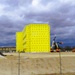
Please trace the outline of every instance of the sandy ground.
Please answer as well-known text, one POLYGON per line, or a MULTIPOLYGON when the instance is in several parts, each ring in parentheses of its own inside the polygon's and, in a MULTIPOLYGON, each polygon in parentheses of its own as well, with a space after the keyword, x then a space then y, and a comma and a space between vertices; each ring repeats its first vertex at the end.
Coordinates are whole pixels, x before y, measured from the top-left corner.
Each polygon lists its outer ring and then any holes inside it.
POLYGON ((0 75, 75 75, 75 53, 71 52, 63 52, 62 54, 61 52, 61 57, 60 59, 60 54, 58 53, 20 53, 20 60, 19 57, 19 53, 5 53, 7 56, 6 57, 0 56, 0 75), (61 62, 60 60, 61 58, 61 62))

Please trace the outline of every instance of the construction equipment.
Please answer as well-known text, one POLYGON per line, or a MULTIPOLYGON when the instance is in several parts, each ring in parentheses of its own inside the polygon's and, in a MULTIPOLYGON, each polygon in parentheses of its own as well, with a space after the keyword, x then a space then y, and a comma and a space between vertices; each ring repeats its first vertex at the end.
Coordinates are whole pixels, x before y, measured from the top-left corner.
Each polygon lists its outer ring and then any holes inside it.
POLYGON ((8 55, 4 55, 1 51, 0 54, 2 56, 6 56, 8 55))
POLYGON ((56 35, 53 39, 51 48, 51 52, 60 52, 60 48, 59 44, 64 44, 61 42, 56 42, 56 35))

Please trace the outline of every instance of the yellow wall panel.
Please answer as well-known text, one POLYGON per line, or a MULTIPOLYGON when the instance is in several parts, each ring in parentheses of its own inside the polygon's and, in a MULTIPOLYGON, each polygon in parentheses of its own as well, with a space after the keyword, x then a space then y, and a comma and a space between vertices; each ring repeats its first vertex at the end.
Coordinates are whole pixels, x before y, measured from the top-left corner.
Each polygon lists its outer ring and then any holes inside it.
POLYGON ((19 52, 23 51, 23 37, 22 32, 16 32, 16 48, 17 52, 19 52))

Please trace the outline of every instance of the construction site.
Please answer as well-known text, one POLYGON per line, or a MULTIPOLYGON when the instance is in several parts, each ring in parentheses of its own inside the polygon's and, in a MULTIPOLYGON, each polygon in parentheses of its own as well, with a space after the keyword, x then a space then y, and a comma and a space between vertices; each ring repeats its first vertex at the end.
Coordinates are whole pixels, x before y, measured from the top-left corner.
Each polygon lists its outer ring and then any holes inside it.
POLYGON ((3 53, 7 55, 8 56, 3 57, 5 56, 0 56, 0 75, 75 75, 75 53, 71 52, 62 52, 61 55, 61 57, 59 53, 19 53, 21 54, 17 53, 3 53))
POLYGON ((50 25, 46 24, 29 24, 24 27, 23 31, 17 32, 16 33, 16 47, 8 47, 0 48, 1 51, 5 50, 4 51, 6 52, 0 52, 0 75, 75 75, 75 52, 69 51, 71 52, 65 52, 67 51, 62 52, 60 46, 59 48, 60 43, 61 45, 64 43, 56 41, 56 36, 52 39, 52 43, 51 45, 50 32, 50 25))

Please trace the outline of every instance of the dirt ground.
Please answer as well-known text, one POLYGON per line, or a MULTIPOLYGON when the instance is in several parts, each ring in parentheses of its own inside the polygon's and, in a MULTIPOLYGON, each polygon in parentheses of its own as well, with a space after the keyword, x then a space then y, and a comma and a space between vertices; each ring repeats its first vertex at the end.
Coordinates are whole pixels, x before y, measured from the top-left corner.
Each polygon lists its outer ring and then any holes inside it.
POLYGON ((5 53, 7 56, 6 57, 0 56, 0 75, 75 75, 75 53, 71 52, 62 52, 61 54, 57 53, 19 53, 21 54, 17 53, 5 53))

